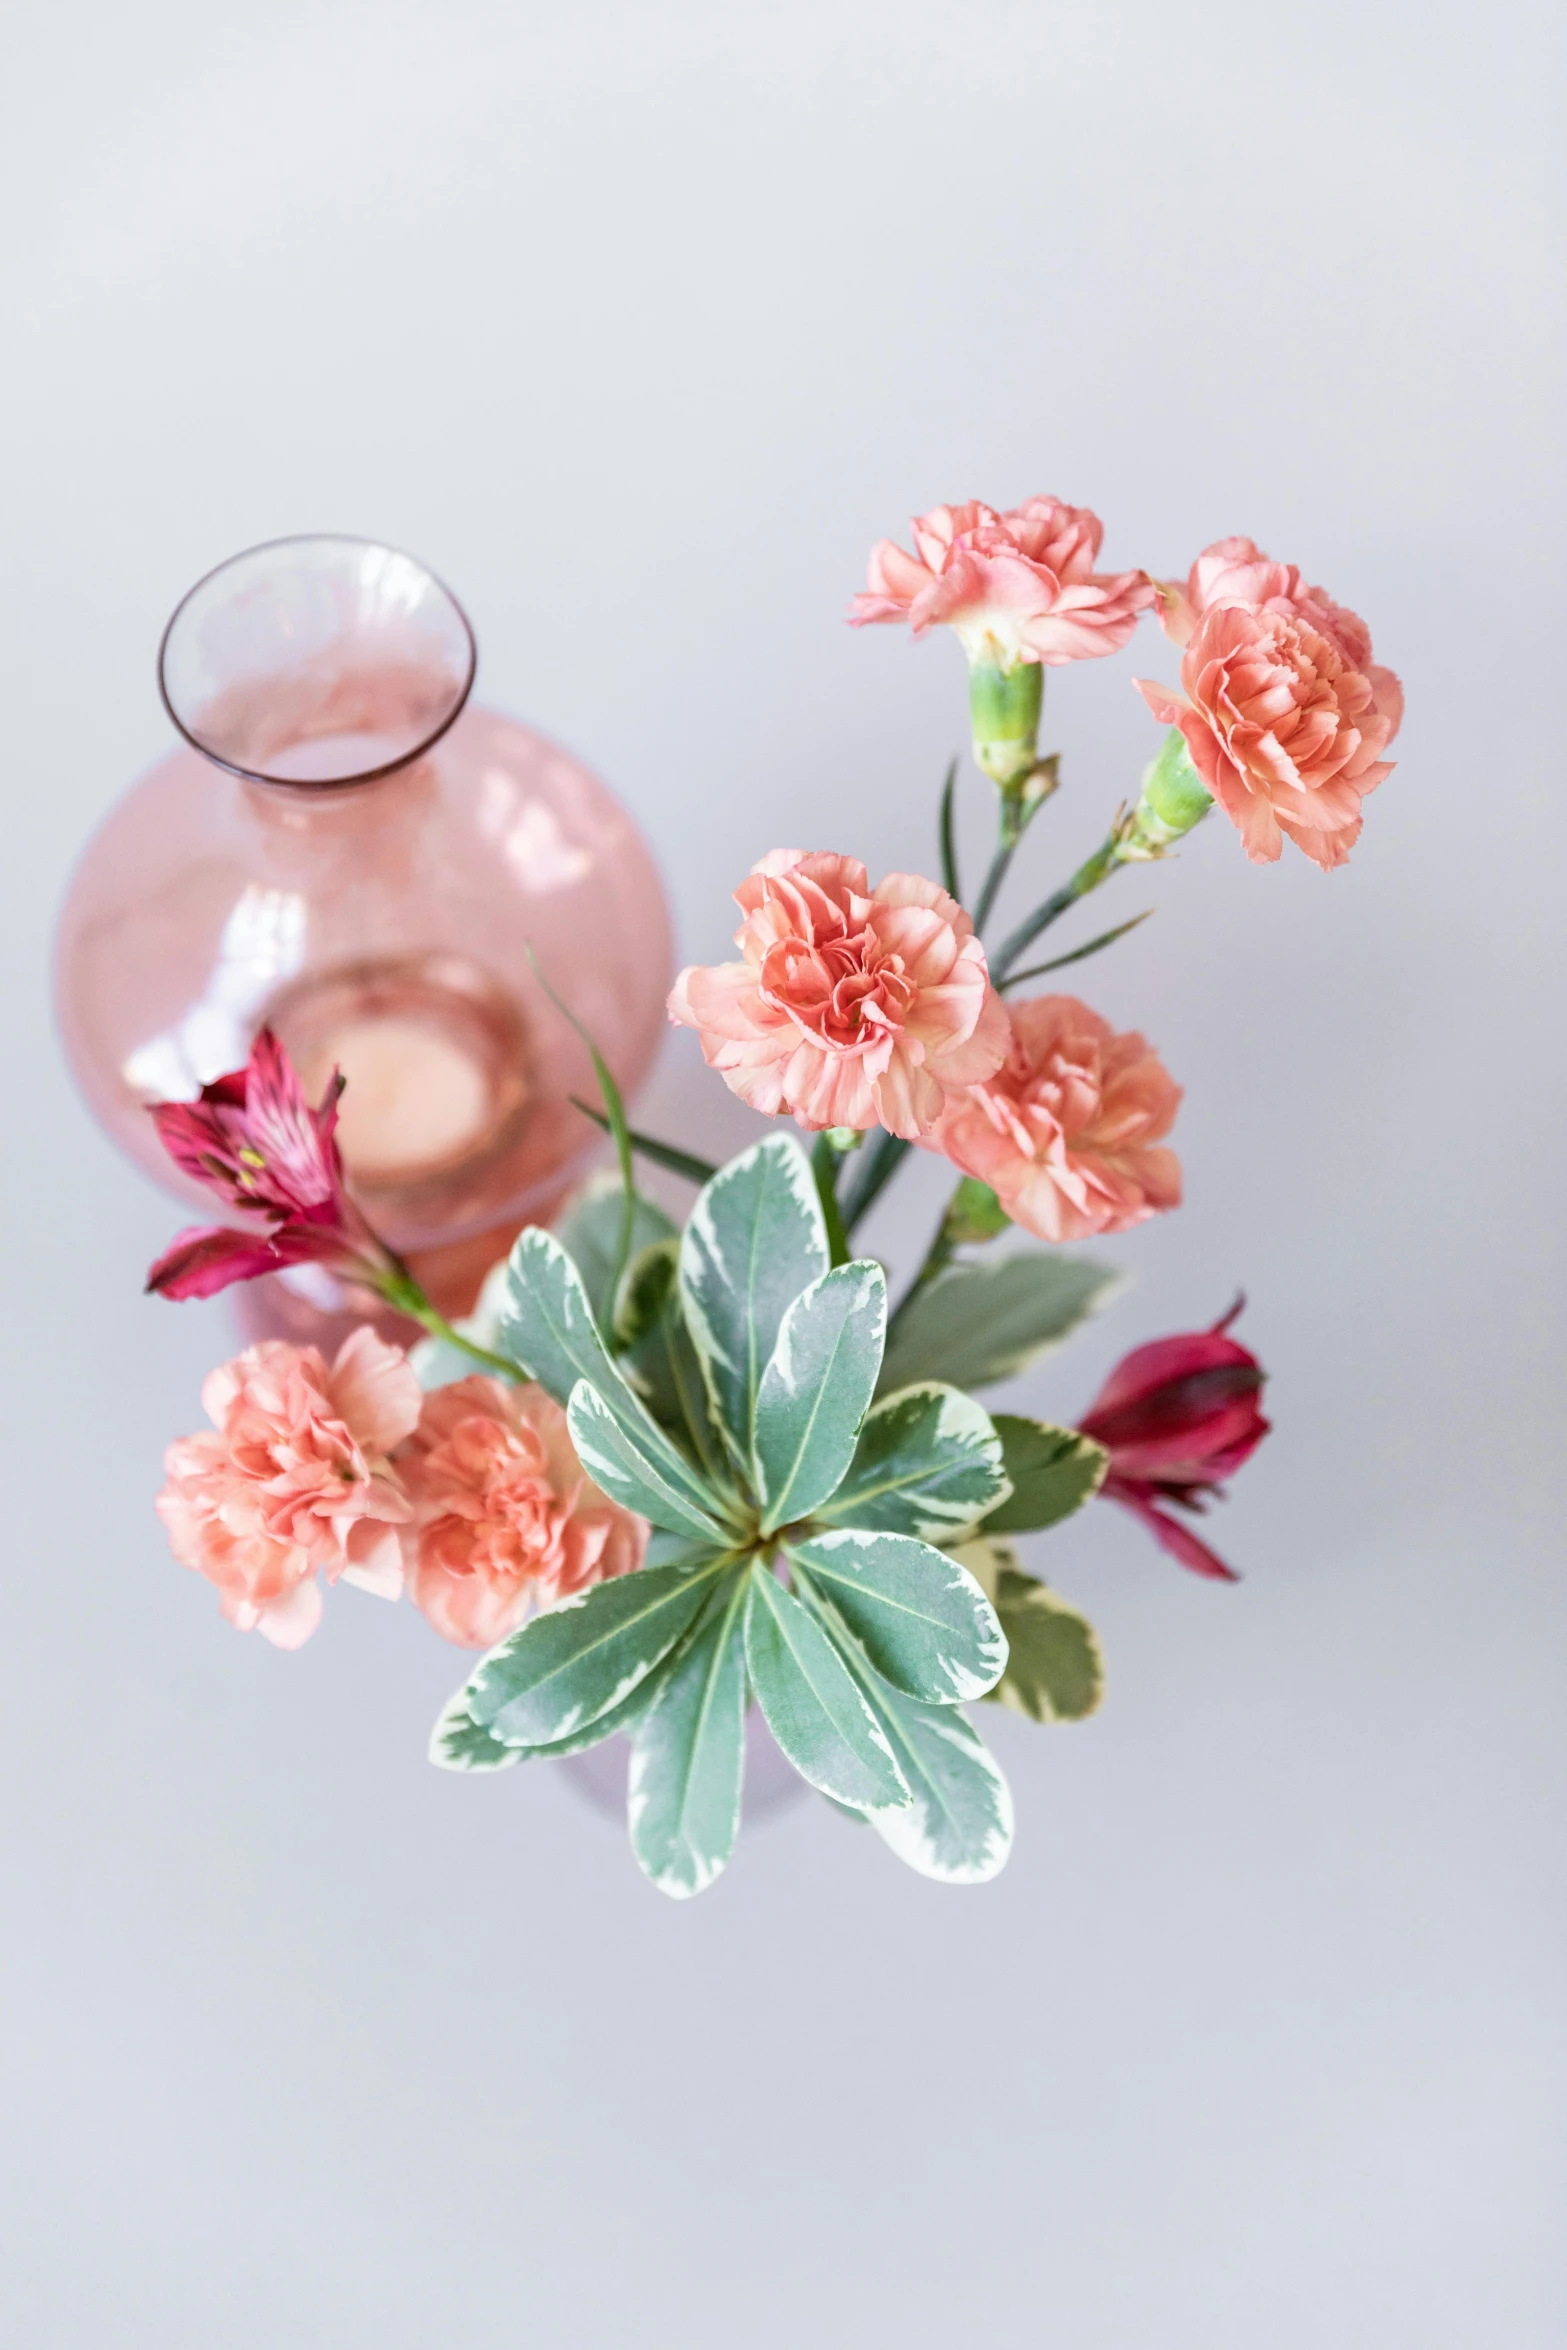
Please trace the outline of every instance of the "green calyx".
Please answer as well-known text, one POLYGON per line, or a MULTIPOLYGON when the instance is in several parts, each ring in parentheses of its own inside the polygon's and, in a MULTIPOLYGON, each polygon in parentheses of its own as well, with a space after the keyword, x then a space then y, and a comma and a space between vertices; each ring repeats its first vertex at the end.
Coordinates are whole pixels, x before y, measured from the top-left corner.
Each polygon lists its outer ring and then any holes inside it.
POLYGON ((1161 857, 1172 843, 1186 834, 1204 817, 1214 803, 1193 762, 1181 728, 1171 727, 1157 757, 1146 772, 1141 795, 1117 850, 1120 861, 1148 861, 1161 857))
POLYGON ((1004 791, 1022 785, 1037 763, 1037 739, 1042 707, 1044 674, 1041 663, 1018 662, 1006 668, 982 659, 969 665, 969 694, 973 747, 978 763, 1004 791))

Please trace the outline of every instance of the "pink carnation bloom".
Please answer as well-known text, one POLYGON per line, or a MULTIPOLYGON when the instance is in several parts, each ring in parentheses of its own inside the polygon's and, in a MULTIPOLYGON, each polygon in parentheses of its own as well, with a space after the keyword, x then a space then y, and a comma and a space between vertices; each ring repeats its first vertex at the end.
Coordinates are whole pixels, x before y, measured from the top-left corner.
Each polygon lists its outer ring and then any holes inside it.
POLYGON ((1142 1035, 1117 1032, 1077 998, 1053 995, 1008 1004, 1012 1046, 998 1075, 954 1098, 924 1144, 991 1188, 1013 1221, 1045 1241, 1059 1242, 1121 1231, 1181 1204, 1181 1172, 1175 1153, 1159 1146, 1172 1125, 1182 1093, 1142 1035))
POLYGON ((1255 607, 1237 603, 1212 604, 1200 616, 1182 661, 1180 694, 1143 679, 1136 682, 1155 718, 1180 728, 1201 781, 1238 828, 1253 862, 1277 860, 1285 834, 1325 871, 1344 863, 1361 830, 1361 801, 1393 768, 1381 755, 1397 730, 1402 711, 1401 691, 1389 670, 1360 667, 1343 649, 1353 633, 1341 624, 1328 636, 1284 598, 1255 607))
POLYGON ((999 1067, 1008 1045, 1005 1009, 989 982, 985 954, 966 912, 936 884, 916 875, 892 874, 870 891, 864 864, 846 857, 778 849, 762 860, 734 895, 746 918, 736 936, 743 961, 682 971, 668 999, 671 1021, 698 1030, 705 1058, 738 1096, 766 1115, 789 1110, 806 1129, 883 1127, 916 1140, 937 1120, 952 1091, 989 1076, 999 1067))
POLYGON ((411 1597, 437 1631, 455 1644, 484 1649, 507 1637, 530 1613, 641 1565, 649 1533, 645 1522, 611 1501, 585 1474, 572 1447, 564 1411, 536 1384, 510 1389, 493 1378, 471 1376, 426 1395, 416 1433, 399 1457, 416 1512, 416 1528, 408 1539, 411 1597))
POLYGON ((1095 513, 1040 495, 1003 514, 977 501, 935 508, 912 523, 917 553, 911 556, 890 540, 879 541, 869 560, 869 588, 852 599, 851 625, 908 621, 916 636, 943 622, 956 630, 971 659, 1009 668, 1019 661, 1052 665, 1113 653, 1130 639, 1138 614, 1155 600, 1155 586, 1140 569, 1110 576, 1094 571, 1104 529, 1095 513))
POLYGON ((201 1399, 216 1429, 174 1442, 165 1456, 167 1483, 156 1501, 176 1558, 217 1585, 224 1615, 241 1630, 258 1629, 280 1648, 297 1648, 315 1630, 323 1610, 317 1570, 393 1599, 402 1588, 399 1528, 412 1513, 389 1455, 418 1422, 421 1390, 405 1355, 363 1326, 347 1338, 330 1369, 318 1349, 277 1341, 259 1343, 207 1377, 201 1399))

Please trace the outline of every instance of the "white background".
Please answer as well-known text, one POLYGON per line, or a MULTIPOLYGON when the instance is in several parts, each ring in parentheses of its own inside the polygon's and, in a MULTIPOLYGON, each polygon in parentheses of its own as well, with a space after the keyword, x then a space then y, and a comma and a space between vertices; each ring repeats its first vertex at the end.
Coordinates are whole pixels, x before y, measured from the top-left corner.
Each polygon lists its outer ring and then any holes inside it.
MULTIPOLYGON (((6 1452, 0 1674, 6 2337, 20 2346, 772 2350, 1057 2344, 1068 2350, 1558 2350, 1567 2333, 1563 2255, 1562 864, 1560 47, 1545 5, 789 1, 786 5, 25 4, 3 30, 3 481, 6 1452), (995 1722, 1023 1823, 1010 1872, 983 1893, 927 1886, 813 1800, 752 1831, 718 1889, 678 1908, 643 1886, 616 1827, 544 1768, 474 1785, 426 1767, 425 1729, 461 1664, 412 1614, 345 1593, 296 1658, 229 1633, 209 1592, 170 1564, 150 1510, 162 1444, 197 1424, 200 1376, 231 1344, 226 1309, 142 1301, 138 1280, 179 1214, 117 1160, 77 1107, 49 1034, 45 972, 52 911, 90 826, 168 739, 150 676, 161 621, 197 573, 257 538, 336 527, 406 543, 451 579, 478 622, 482 695, 569 742, 638 810, 667 867, 687 952, 717 959, 737 876, 778 841, 929 867, 934 790, 964 727, 955 647, 842 626, 871 541, 937 500, 1047 490, 1100 510, 1110 562, 1179 571, 1208 538, 1245 530, 1368 616, 1410 699, 1398 757, 1347 872, 1251 868, 1219 818, 1163 873, 1120 880, 1098 905, 1159 916, 1080 979, 1095 1004, 1152 1035, 1186 1088, 1184 1213, 1107 1249, 1138 1286, 1022 1396, 1070 1416, 1126 1345, 1211 1319, 1244 1281, 1276 1426, 1218 1529, 1248 1579, 1233 1592, 1187 1578, 1113 1510, 1091 1509, 1038 1559, 1102 1627, 1112 1676, 1104 1715, 1080 1730, 995 1722)), ((1175 668, 1152 628, 1129 654, 1053 677, 1046 729, 1069 779, 1029 851, 1041 886, 1092 845, 1156 739, 1129 678, 1175 668)), ((671 1049, 643 1112, 715 1150, 748 1124, 689 1053, 671 1049)), ((874 1240, 906 1251, 933 1205, 928 1170, 874 1240)))

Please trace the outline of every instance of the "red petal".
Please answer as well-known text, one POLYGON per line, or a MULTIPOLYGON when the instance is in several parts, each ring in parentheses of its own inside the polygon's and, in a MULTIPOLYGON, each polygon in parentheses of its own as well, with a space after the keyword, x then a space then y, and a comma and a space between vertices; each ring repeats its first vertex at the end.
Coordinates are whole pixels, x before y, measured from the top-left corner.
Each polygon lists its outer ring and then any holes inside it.
POLYGON ((1240 1577, 1187 1527, 1164 1514, 1141 1492, 1133 1488, 1107 1482, 1104 1492, 1136 1516, 1153 1535, 1160 1547, 1190 1571, 1209 1579, 1236 1582, 1240 1577))

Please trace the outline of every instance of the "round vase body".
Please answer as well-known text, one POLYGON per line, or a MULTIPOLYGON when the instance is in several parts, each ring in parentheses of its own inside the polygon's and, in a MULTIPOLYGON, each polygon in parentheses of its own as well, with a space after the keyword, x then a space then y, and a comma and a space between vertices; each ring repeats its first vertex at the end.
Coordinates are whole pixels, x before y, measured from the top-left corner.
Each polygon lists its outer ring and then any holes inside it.
MULTIPOLYGON (((623 1090, 645 1074, 661 1033, 673 953, 665 894, 644 839, 611 794, 578 762, 516 721, 466 703, 466 680, 446 688, 455 706, 412 757, 400 756, 410 696, 405 642, 386 650, 374 630, 353 639, 322 691, 278 664, 241 680, 252 740, 259 709, 269 723, 264 776, 225 756, 169 701, 190 742, 154 766, 109 815, 82 856, 58 925, 57 1019, 78 1085, 108 1132, 156 1181, 211 1214, 212 1199, 164 1155, 146 1104, 184 1098, 245 1060, 258 1028, 272 1026, 318 1099, 338 1066, 346 1078, 338 1131, 346 1169, 374 1227, 402 1254, 438 1254, 479 1276, 515 1225, 546 1210, 599 1139, 569 1097, 598 1102, 589 1051, 546 992, 540 976, 593 1036, 623 1090)), ((308 1297, 313 1267, 287 1278, 308 1297)))

